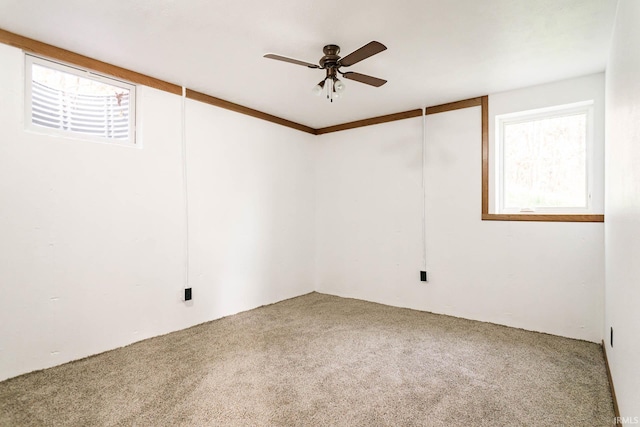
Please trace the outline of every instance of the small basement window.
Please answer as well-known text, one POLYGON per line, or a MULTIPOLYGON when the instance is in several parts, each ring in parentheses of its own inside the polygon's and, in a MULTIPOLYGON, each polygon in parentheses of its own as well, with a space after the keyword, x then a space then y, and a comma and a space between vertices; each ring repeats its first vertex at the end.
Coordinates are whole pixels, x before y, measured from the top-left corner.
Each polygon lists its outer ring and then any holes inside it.
POLYGON ((26 122, 31 130, 92 141, 135 145, 135 86, 118 80, 30 55, 26 55, 26 122))
POLYGON ((503 214, 526 214, 545 213, 566 214, 593 213, 592 193, 593 173, 592 169, 593 133, 593 101, 579 103, 497 116, 496 121, 498 157, 497 182, 497 212, 503 214))

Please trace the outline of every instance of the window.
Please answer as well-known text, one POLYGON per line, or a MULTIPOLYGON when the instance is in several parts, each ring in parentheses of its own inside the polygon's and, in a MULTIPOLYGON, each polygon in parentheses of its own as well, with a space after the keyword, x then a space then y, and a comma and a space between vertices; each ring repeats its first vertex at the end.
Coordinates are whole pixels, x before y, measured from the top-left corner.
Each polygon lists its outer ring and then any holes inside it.
POLYGON ((135 86, 87 71, 28 55, 26 55, 26 84, 25 121, 30 129, 51 134, 67 136, 101 142, 128 144, 135 144, 135 86))
POLYGON ((586 214, 593 213, 592 195, 592 172, 590 168, 592 161, 593 131, 593 101, 496 116, 497 173, 496 178, 496 212, 500 214, 586 214))

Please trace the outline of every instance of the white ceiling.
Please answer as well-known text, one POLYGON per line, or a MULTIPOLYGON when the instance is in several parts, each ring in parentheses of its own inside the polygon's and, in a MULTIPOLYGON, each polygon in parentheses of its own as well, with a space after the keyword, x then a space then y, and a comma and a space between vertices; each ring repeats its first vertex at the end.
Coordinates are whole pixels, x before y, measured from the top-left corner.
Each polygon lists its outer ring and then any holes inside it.
POLYGON ((88 56, 316 128, 453 101, 556 80, 604 71, 617 0, 342 0, 109 0, 0 0, 0 28, 55 45, 88 56), (355 65, 348 70, 388 79, 387 85, 377 88, 347 80, 346 96, 331 104, 325 98, 312 96, 311 88, 324 77, 324 71, 262 58, 264 53, 273 53, 315 63, 321 58, 324 44, 339 44, 343 56, 373 40, 384 43, 389 49, 355 65))

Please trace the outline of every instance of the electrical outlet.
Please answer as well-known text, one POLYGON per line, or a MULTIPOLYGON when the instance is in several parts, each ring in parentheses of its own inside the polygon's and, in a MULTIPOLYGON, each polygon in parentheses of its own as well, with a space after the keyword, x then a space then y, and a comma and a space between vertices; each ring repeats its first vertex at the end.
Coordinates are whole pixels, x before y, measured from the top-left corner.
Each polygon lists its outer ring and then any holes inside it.
POLYGON ((187 301, 192 300, 192 288, 185 288, 184 291, 184 301, 187 301))
POLYGON ((426 271, 420 271, 420 280, 424 282, 428 282, 428 278, 427 273, 426 271))

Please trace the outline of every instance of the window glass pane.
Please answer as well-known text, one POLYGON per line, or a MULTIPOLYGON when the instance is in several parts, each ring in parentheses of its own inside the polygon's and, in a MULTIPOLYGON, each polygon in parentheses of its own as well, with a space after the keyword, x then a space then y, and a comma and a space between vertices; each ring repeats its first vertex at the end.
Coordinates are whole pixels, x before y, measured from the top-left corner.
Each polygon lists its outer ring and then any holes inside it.
POLYGON ((58 129, 112 139, 129 140, 130 116, 130 89, 108 84, 101 81, 83 77, 32 63, 32 108, 31 119, 33 124, 58 129))
POLYGON ((587 113, 581 113, 560 117, 552 117, 517 123, 504 123, 504 208, 565 207, 587 207, 587 172, 586 168, 587 148, 587 113))

